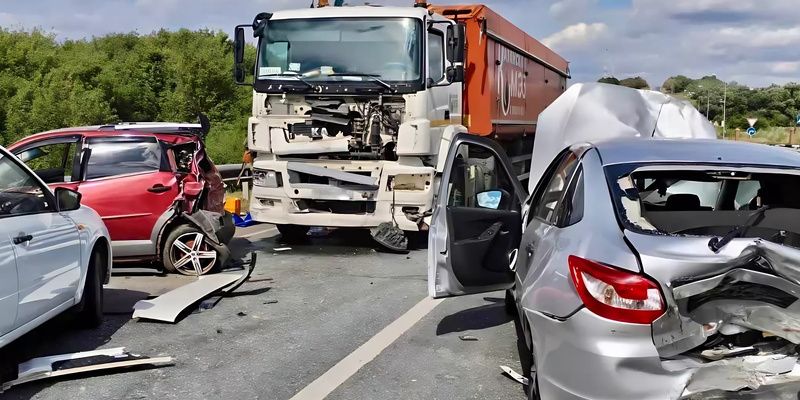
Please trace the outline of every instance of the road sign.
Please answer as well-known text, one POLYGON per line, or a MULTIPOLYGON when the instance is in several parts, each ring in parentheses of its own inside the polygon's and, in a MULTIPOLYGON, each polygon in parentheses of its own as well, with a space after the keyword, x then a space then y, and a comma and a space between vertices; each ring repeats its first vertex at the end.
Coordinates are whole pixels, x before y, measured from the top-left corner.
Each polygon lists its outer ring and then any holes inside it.
POLYGON ((759 118, 747 118, 748 122, 750 125, 750 127, 754 127, 754 126, 759 118))
POLYGON ((796 125, 800 125, 800 115, 797 115, 797 120, 796 125))
POLYGON ((747 129, 747 134, 751 136, 754 136, 756 133, 756 129, 753 127, 751 127, 747 129))

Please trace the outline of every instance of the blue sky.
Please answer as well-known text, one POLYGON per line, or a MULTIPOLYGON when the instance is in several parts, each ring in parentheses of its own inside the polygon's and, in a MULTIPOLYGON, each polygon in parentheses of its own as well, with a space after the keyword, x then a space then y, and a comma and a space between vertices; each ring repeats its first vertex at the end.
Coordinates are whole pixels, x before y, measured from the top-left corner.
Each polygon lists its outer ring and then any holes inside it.
MULTIPOLYGON (((722 79, 757 86, 800 80, 800 20, 797 16, 798 0, 484 0, 486 4, 570 60, 575 82, 592 81, 611 73, 620 78, 641 75, 653 86, 660 86, 668 76, 682 74, 692 77, 715 74, 722 79)), ((76 39, 113 32, 131 32, 147 33, 160 28, 176 29, 182 27, 219 29, 230 32, 235 24, 249 22, 257 12, 309 7, 310 0, 28 0, 0 0, 0 26, 7 28, 29 28, 37 26, 53 31, 62 39, 76 39)), ((394 5, 410 5, 414 0, 372 0, 373 4, 394 5)), ((440 4, 461 3, 456 0, 433 0, 440 4)))

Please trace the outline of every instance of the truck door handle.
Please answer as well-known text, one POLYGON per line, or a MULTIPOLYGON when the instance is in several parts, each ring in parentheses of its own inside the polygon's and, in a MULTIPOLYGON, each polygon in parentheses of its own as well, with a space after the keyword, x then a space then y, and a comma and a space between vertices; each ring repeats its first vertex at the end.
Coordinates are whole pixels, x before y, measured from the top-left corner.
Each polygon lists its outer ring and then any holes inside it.
POLYGON ((157 184, 152 187, 147 189, 147 191, 154 193, 161 193, 166 192, 171 190, 171 187, 162 185, 161 184, 157 184))
POLYGON ((17 245, 31 241, 34 237, 31 235, 23 235, 13 238, 13 242, 16 246, 17 245))

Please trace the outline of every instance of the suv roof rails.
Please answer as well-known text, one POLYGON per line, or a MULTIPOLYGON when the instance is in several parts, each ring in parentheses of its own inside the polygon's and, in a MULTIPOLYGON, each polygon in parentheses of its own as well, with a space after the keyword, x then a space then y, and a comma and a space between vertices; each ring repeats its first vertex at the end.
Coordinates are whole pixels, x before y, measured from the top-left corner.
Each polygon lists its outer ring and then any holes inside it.
POLYGON ((107 130, 122 131, 126 130, 147 131, 157 131, 157 133, 184 133, 193 132, 202 129, 202 125, 197 123, 178 123, 156 122, 121 122, 119 123, 106 124, 98 127, 98 130, 107 130))

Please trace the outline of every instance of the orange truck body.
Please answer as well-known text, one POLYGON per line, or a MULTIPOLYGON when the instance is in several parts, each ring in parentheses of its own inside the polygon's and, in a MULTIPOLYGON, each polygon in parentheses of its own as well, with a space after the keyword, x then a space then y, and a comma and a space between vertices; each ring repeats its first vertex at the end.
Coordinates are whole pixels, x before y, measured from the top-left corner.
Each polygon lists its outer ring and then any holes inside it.
POLYGON ((471 133, 483 136, 495 135, 497 139, 504 141, 535 133, 538 115, 560 95, 566 90, 567 80, 570 76, 568 62, 562 57, 484 5, 459 5, 455 6, 429 6, 428 9, 465 25, 467 45, 463 99, 463 123, 471 133))

